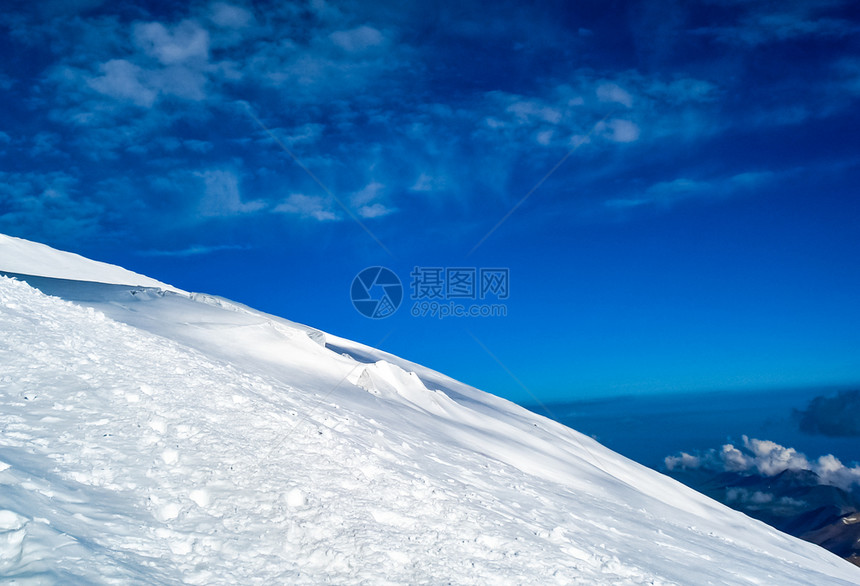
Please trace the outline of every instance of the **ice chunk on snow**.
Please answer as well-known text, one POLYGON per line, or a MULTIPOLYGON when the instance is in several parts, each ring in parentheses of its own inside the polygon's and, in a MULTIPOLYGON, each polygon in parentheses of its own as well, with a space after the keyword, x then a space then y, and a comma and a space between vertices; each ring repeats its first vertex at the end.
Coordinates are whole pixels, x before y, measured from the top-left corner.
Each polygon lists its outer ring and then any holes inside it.
POLYGON ((377 395, 415 407, 437 415, 446 415, 461 408, 457 403, 453 401, 441 390, 430 390, 415 372, 408 371, 383 359, 373 364, 361 365, 358 375, 350 374, 349 381, 372 394, 377 395))
POLYGON ((196 504, 200 507, 204 508, 210 505, 211 499, 210 495, 208 491, 204 489, 195 489, 189 494, 189 498, 196 504))
POLYGON ((25 524, 27 519, 10 510, 0 510, 0 531, 15 531, 21 529, 25 524))
POLYGON ((306 503, 306 498, 304 494, 300 489, 296 488, 292 488, 286 495, 286 503, 288 507, 293 508, 303 507, 306 503))

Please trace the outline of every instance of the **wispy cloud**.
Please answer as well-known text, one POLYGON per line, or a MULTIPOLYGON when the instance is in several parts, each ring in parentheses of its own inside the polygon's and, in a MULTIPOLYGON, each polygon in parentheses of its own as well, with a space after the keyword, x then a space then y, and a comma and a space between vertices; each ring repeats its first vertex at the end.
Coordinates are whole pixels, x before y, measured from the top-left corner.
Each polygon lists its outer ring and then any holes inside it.
POLYGON ((528 96, 498 92, 487 94, 488 104, 480 109, 493 113, 483 118, 484 136, 496 135, 520 145, 530 140, 544 146, 569 147, 584 139, 594 124, 611 113, 610 119, 602 122, 595 135, 601 139, 594 146, 623 143, 648 142, 674 136, 681 138, 708 136, 720 130, 721 125, 713 122, 712 104, 718 88, 712 83, 704 80, 689 78, 669 80, 646 76, 634 71, 624 71, 609 78, 585 70, 577 72, 576 84, 560 83, 537 95, 528 96))
POLYGON ((839 16, 840 10, 846 3, 841 1, 816 2, 812 1, 773 4, 767 3, 730 2, 726 3, 734 6, 739 15, 735 22, 698 28, 693 31, 698 34, 710 36, 726 44, 735 44, 739 43, 754 46, 800 38, 839 38, 856 34, 860 31, 856 24, 839 16))
POLYGON ((595 92, 598 100, 602 102, 617 103, 629 108, 633 106, 633 96, 628 92, 615 83, 609 82, 603 82, 598 85, 595 92))
POLYGON ((193 20, 185 20, 169 28, 160 22, 137 23, 132 26, 132 33, 135 45, 147 55, 154 58, 164 66, 177 65, 192 62, 206 63, 209 58, 209 33, 197 22, 193 20))
POLYGON ((239 177, 235 171, 220 169, 214 169, 199 172, 195 174, 204 182, 203 196, 199 207, 201 215, 210 217, 217 216, 231 216, 256 212, 261 210, 267 205, 261 200, 243 201, 239 187, 239 177))
POLYGON ((394 209, 377 202, 377 203, 370 204, 359 207, 357 211, 358 215, 364 218, 377 218, 389 215, 395 211, 394 209))
MULTIPOLYGON (((504 211, 572 147, 590 168, 558 172, 552 177, 572 189, 584 187, 588 174, 622 175, 631 159, 691 151, 726 134, 794 124, 850 110, 860 94, 858 58, 848 53, 813 68, 825 82, 804 85, 821 89, 769 91, 775 82, 752 83, 743 61, 703 56, 708 44, 734 35, 744 47, 795 38, 831 39, 855 33, 836 2, 821 6, 731 5, 717 28, 688 31, 686 20, 673 21, 671 29, 692 44, 690 61, 679 55, 673 66, 654 71, 622 56, 598 26, 582 32, 526 6, 505 5, 493 16, 467 3, 458 17, 426 7, 408 6, 395 16, 370 5, 278 2, 251 5, 226 0, 160 9, 80 1, 63 9, 27 7, 0 15, 12 42, 38 57, 36 71, 3 71, 0 82, 17 109, 0 144, 25 172, 45 172, 50 158, 76 161, 64 171, 89 189, 67 190, 67 197, 91 213, 101 209, 107 218, 92 220, 94 229, 127 215, 148 220, 162 214, 190 214, 199 225, 261 214, 285 214, 310 223, 335 221, 350 214, 380 223, 435 209, 445 221, 474 225, 476 210, 490 201, 504 211), (247 116, 248 105, 346 207, 346 211, 277 149, 247 116), (438 20, 440 34, 425 34, 428 13, 438 20), (102 189, 111 173, 116 196, 102 189), (476 58, 462 60, 462 43, 476 58), (599 53, 613 57, 604 61, 591 58, 599 53)), ((685 169, 637 189, 607 190, 598 207, 617 210, 653 206, 671 209, 681 201, 718 198, 752 189, 755 176, 733 166, 711 170, 685 169)), ((177 223, 168 223, 187 231, 190 219, 177 223)), ((563 199, 555 188, 544 197, 563 199)))
POLYGON ((174 250, 147 250, 139 252, 140 256, 161 257, 186 257, 199 256, 227 251, 235 251, 250 250, 251 247, 244 245, 193 245, 185 248, 174 250))
POLYGON ((376 181, 372 181, 360 190, 354 193, 350 198, 350 204, 355 208, 357 213, 360 217, 369 219, 383 217, 395 212, 396 210, 384 204, 381 200, 386 186, 376 181))
POLYGON ((86 80, 87 84, 101 94, 122 101, 126 101, 135 105, 148 108, 154 104, 158 94, 157 90, 144 84, 143 80, 144 70, 135 64, 123 59, 113 59, 99 66, 99 75, 86 80))
POLYGON ((334 44, 344 50, 350 53, 355 53, 362 52, 384 46, 387 42, 385 35, 379 30, 373 27, 366 25, 362 25, 352 29, 335 31, 328 36, 334 44))
POLYGON ((311 218, 318 221, 334 221, 342 219, 333 209, 333 206, 324 198, 320 196, 311 196, 297 193, 290 195, 280 203, 274 207, 273 212, 292 215, 302 218, 311 218))
POLYGON ((218 1, 213 3, 209 6, 208 17, 215 26, 226 29, 245 29, 256 25, 256 20, 254 14, 246 8, 225 2, 218 1))
POLYGON ((727 177, 705 180, 685 178, 680 178, 654 183, 643 191, 626 197, 608 199, 603 203, 607 208, 624 209, 651 206, 668 209, 686 200, 708 200, 728 198, 751 192, 777 177, 775 173, 768 171, 747 171, 727 177))

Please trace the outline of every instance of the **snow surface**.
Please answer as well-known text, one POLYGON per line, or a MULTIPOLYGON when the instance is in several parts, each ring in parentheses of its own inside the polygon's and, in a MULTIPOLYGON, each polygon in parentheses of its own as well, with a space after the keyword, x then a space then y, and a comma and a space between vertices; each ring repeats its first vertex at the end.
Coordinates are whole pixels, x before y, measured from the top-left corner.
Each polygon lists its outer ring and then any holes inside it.
POLYGON ((426 584, 860 584, 860 569, 813 545, 785 535, 610 451, 575 431, 430 370, 379 351, 212 296, 175 294, 165 290, 40 277, 0 278, 0 575, 17 583, 261 584, 265 583, 426 584))
POLYGON ((174 287, 114 265, 88 259, 76 254, 57 250, 45 245, 2 234, 0 234, 0 272, 47 276, 67 279, 160 288, 177 292, 183 292, 174 287))

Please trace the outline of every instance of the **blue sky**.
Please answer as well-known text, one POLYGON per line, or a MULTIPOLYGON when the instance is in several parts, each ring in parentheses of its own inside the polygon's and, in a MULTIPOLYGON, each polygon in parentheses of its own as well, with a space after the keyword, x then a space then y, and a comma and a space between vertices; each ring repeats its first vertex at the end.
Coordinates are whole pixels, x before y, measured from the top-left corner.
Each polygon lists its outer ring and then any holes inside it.
POLYGON ((186 289, 215 293, 421 362, 497 394, 527 402, 616 394, 846 384, 860 382, 860 229, 860 141, 860 18, 851 2, 588 2, 498 3, 302 2, 112 2, 55 0, 5 10, 0 19, 0 231, 128 267, 186 289), (360 270, 379 264, 393 269, 407 285, 413 266, 510 268, 506 318, 412 318, 408 301, 390 318, 374 321, 359 315, 349 301, 350 283, 360 270))

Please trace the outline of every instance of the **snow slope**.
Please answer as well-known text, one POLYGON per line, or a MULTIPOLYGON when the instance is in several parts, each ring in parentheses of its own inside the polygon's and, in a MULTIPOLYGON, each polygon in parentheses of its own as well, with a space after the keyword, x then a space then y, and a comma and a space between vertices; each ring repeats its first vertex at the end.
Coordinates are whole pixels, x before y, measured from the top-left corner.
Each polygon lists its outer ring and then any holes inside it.
POLYGON ((257 584, 267 583, 652 584, 860 584, 860 569, 816 546, 778 532, 612 452, 579 433, 430 370, 364 346, 212 296, 178 294, 156 289, 22 275, 18 280, 0 278, 0 576, 22 583, 257 584))

